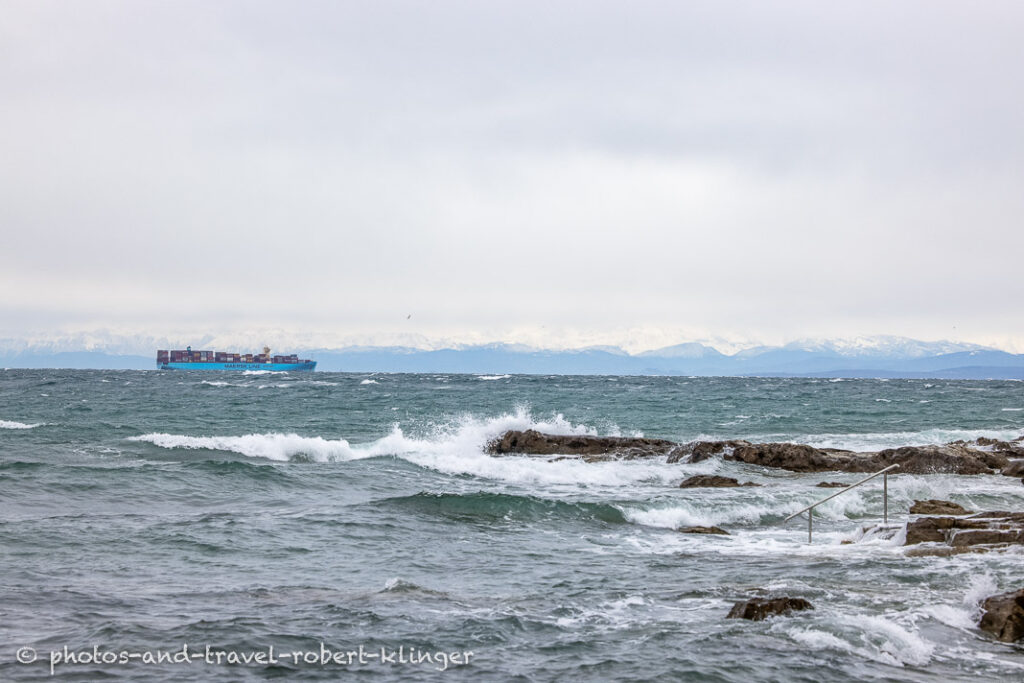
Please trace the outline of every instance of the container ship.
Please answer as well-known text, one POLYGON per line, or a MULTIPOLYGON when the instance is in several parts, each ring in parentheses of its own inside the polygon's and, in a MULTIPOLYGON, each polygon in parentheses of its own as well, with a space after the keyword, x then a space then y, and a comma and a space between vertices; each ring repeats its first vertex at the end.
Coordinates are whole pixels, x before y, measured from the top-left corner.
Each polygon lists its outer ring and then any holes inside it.
POLYGON ((268 371, 314 371, 316 366, 316 361, 305 359, 299 359, 297 355, 277 355, 271 356, 269 347, 264 347, 262 354, 248 354, 214 351, 194 351, 190 346, 183 350, 157 350, 157 369, 169 370, 268 371))

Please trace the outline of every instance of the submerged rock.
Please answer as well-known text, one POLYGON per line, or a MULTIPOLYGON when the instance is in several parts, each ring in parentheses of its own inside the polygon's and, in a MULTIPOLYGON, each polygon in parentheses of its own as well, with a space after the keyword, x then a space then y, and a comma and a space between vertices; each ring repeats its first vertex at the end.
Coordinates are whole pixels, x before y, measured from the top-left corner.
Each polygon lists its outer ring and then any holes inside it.
POLYGON ((795 611, 814 609, 810 602, 801 598, 780 597, 767 599, 757 598, 735 603, 726 618, 739 618, 757 621, 776 615, 785 615, 795 611))
POLYGON ((933 499, 927 500, 915 500, 909 511, 912 514, 939 515, 965 515, 970 513, 970 511, 953 502, 933 499))
POLYGON ((1006 593, 989 597, 984 601, 983 606, 984 613, 979 623, 980 628, 995 635, 998 640, 1005 642, 1014 642, 1024 639, 1024 589, 1013 592, 1006 593))
POLYGON ((679 484, 679 488, 714 487, 756 487, 762 485, 752 482, 746 482, 741 484, 738 479, 714 475, 696 475, 688 478, 679 484))
POLYGON ((840 482, 819 482, 815 487, 824 488, 844 488, 850 485, 840 482))
POLYGON ((684 527, 677 530, 682 533, 695 534, 731 535, 728 532, 716 526, 707 527, 703 526, 692 526, 688 527, 684 527))

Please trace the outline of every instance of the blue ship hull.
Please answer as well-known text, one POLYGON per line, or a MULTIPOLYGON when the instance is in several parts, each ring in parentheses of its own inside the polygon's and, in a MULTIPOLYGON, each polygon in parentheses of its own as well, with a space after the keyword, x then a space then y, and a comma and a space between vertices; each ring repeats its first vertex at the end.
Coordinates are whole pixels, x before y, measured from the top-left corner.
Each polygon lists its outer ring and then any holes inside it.
POLYGON ((165 370, 222 371, 271 371, 276 372, 309 371, 315 370, 316 361, 295 363, 234 363, 212 362, 170 362, 157 364, 158 369, 165 370))

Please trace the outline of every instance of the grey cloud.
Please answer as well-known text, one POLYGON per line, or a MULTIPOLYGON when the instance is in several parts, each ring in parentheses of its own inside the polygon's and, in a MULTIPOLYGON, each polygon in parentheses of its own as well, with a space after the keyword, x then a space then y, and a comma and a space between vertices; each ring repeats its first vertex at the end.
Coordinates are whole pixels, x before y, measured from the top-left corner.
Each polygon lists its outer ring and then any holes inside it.
POLYGON ((413 308, 417 333, 449 336, 527 326, 693 326, 749 336, 886 333, 939 338, 957 334, 1024 336, 1012 303, 1024 293, 1015 263, 1024 241, 1019 227, 1024 95, 1018 76, 1024 13, 1016 3, 987 3, 983 10, 960 3, 338 3, 27 3, 11 3, 0 33, 0 151, 0 218, 6 247, 0 251, 0 313, 10 329, 162 324, 261 325, 392 333, 413 308))

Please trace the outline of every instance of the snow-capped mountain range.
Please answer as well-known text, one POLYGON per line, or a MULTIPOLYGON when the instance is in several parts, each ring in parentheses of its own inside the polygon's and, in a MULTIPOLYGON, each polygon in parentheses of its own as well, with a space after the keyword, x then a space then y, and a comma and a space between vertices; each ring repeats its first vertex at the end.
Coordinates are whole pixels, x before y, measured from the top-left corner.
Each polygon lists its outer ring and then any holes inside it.
MULTIPOLYGON (((893 335, 844 339, 802 339, 779 346, 752 346, 727 355, 708 343, 688 342, 631 355, 615 345, 553 350, 507 343, 388 346, 361 345, 340 347, 289 346, 286 350, 317 359, 320 371, 569 374, 597 374, 874 377, 927 377, 1024 379, 1024 356, 977 344, 947 341, 927 342, 893 335)), ((238 341, 222 340, 211 336, 185 341, 95 333, 40 340, 0 339, 0 367, 52 367, 149 369, 155 367, 154 357, 156 348, 179 348, 189 343, 195 348, 241 348, 238 341)), ((242 346, 257 348, 264 342, 258 339, 242 346)))

